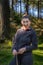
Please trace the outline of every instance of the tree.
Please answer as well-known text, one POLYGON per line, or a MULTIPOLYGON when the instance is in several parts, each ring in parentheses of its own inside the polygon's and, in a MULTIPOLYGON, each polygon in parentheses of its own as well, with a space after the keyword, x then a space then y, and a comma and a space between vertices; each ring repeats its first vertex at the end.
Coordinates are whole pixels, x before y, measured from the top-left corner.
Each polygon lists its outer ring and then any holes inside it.
POLYGON ((4 24, 3 27, 4 31, 3 35, 7 38, 10 38, 10 19, 9 21, 10 17, 10 9, 9 4, 9 0, 2 0, 2 7, 3 19, 4 24))
POLYGON ((29 3, 28 5, 29 0, 26 0, 26 11, 28 15, 28 9, 29 3))

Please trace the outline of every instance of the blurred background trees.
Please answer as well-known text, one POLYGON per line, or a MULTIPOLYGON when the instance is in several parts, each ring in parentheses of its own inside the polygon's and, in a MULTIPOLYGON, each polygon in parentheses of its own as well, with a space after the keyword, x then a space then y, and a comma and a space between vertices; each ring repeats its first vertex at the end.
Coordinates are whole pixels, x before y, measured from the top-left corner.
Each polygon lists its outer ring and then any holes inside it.
POLYGON ((43 0, 0 0, 0 65, 9 65, 9 63, 13 56, 12 55, 11 49, 12 45, 12 39, 15 34, 17 30, 17 29, 21 27, 21 20, 22 16, 26 11, 29 16, 30 16, 32 23, 31 25, 36 32, 38 37, 37 36, 38 40, 38 49, 34 51, 33 50, 33 54, 34 64, 32 65, 43 65, 43 0), (3 41, 3 45, 2 43, 3 41))
POLYGON ((42 38, 43 40, 42 36, 43 38, 43 1, 41 0, 42 1, 38 0, 18 0, 16 1, 12 0, 14 1, 12 5, 13 5, 13 22, 17 24, 17 28, 19 26, 20 27, 19 23, 20 25, 20 22, 21 18, 24 13, 27 12, 27 13, 30 17, 32 22, 32 25, 31 26, 35 29, 37 34, 39 38, 43 41, 42 38))
POLYGON ((3 30, 2 39, 4 37, 10 39, 12 39, 13 36, 16 31, 21 25, 20 22, 21 24, 20 20, 21 22, 21 18, 24 13, 27 12, 27 13, 30 17, 32 22, 31 26, 36 30, 38 37, 41 38, 43 35, 43 1, 41 0, 42 1, 38 0, 0 0, 2 7, 2 13, 3 23, 4 21, 3 26, 3 30), (41 37, 40 37, 40 36, 41 36, 41 37))

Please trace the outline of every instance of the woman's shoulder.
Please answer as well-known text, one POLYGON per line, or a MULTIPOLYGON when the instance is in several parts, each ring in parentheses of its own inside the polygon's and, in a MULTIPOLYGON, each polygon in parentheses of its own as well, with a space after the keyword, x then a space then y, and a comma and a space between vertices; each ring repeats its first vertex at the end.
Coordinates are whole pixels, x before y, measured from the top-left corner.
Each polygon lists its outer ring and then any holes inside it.
POLYGON ((17 31, 18 33, 22 31, 20 27, 18 30, 17 28, 17 31))

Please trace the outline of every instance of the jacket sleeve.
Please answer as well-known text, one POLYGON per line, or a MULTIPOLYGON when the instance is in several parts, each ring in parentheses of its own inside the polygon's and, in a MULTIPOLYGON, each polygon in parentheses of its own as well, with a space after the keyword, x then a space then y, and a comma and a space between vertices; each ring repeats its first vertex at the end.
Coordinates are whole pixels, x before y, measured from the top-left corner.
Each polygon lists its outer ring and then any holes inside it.
POLYGON ((38 41, 37 36, 35 31, 34 31, 31 37, 31 41, 32 45, 28 46, 26 46, 26 51, 30 51, 34 50, 38 48, 37 45, 38 47, 38 41))
POLYGON ((12 51, 17 48, 17 44, 15 43, 17 43, 18 33, 19 33, 18 30, 17 31, 13 38, 12 39, 12 44, 13 42, 12 47, 12 51))

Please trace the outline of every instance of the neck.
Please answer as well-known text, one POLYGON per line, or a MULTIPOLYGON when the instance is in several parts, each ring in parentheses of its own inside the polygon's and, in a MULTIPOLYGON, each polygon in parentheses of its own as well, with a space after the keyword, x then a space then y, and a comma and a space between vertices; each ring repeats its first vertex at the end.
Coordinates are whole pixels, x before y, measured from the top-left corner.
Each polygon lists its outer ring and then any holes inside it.
POLYGON ((22 26, 22 29, 26 30, 30 28, 31 27, 26 26, 22 26))

